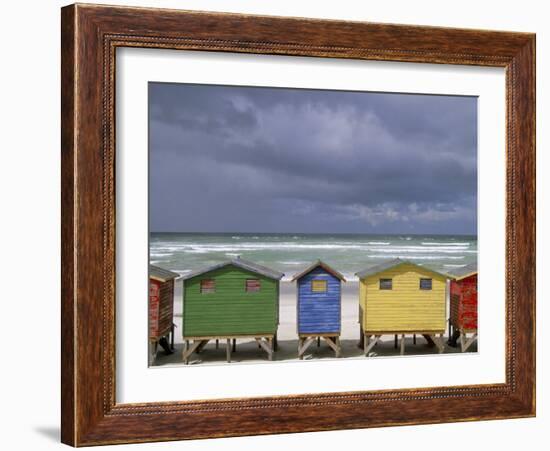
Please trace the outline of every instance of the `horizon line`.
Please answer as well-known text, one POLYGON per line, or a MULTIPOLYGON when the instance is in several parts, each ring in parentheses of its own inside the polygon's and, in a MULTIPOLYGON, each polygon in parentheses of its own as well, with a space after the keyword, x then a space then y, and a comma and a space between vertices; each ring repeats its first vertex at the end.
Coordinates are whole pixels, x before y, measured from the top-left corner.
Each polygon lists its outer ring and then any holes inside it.
POLYGON ((392 233, 370 232, 239 232, 235 231, 221 232, 187 231, 151 231, 148 233, 169 234, 189 234, 232 235, 230 234, 237 235, 367 235, 394 236, 398 236, 402 235, 407 236, 426 236, 430 235, 435 236, 463 236, 478 237, 477 233, 392 233))

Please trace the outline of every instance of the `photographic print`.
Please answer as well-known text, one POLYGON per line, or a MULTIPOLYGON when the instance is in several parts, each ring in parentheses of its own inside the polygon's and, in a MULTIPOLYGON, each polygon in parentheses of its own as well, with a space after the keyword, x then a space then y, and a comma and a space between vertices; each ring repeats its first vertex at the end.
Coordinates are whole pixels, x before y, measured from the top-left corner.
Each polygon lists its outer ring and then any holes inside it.
POLYGON ((149 362, 150 366, 248 364, 335 359, 392 357, 477 352, 477 97, 149 82, 149 362))

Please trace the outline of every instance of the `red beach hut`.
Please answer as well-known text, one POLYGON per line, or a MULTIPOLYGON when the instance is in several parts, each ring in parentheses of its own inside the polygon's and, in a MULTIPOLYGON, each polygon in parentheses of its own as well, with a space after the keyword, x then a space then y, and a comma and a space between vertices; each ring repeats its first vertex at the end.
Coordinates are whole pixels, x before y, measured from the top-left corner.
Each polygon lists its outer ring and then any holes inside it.
POLYGON ((452 346, 457 346, 457 340, 460 340, 461 349, 464 353, 477 338, 478 328, 478 314, 477 283, 478 275, 476 262, 465 266, 449 273, 453 278, 450 285, 450 324, 452 331, 449 343, 452 346))
POLYGON ((149 338, 151 359, 154 360, 159 343, 167 353, 173 352, 173 320, 175 279, 179 277, 179 274, 173 272, 150 264, 149 269, 149 338))

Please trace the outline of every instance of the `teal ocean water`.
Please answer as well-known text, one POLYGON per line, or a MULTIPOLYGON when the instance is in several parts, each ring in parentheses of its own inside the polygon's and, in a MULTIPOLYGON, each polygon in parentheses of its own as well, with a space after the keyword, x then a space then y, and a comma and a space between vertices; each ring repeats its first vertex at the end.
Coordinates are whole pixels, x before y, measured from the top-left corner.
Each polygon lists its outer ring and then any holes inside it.
POLYGON ((285 273, 284 281, 290 279, 293 275, 316 259, 321 259, 341 272, 350 280, 356 279, 354 273, 366 267, 378 264, 388 259, 399 258, 410 260, 444 272, 461 267, 477 260, 477 236, 414 235, 318 234, 238 234, 150 233, 150 263, 182 274, 240 256, 266 266, 276 269, 285 273))

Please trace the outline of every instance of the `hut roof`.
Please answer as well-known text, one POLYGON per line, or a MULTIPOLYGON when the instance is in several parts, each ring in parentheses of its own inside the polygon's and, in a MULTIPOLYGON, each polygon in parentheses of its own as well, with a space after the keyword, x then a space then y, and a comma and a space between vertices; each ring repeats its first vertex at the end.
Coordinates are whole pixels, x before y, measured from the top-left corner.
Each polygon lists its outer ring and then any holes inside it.
POLYGON ((320 267, 340 280, 345 282, 346 280, 343 275, 325 263, 320 260, 317 260, 302 271, 294 275, 291 281, 293 282, 299 279, 308 274, 316 268, 320 267))
POLYGON ((218 263, 209 267, 194 271, 183 276, 182 279, 187 280, 200 275, 231 265, 255 273, 260 274, 272 279, 280 280, 284 275, 284 273, 271 269, 247 260, 238 257, 231 260, 218 263))
POLYGON ((163 282, 174 279, 179 277, 179 274, 159 267, 153 265, 149 265, 149 277, 156 280, 163 282))
POLYGON ((404 264, 409 264, 428 271, 442 277, 449 278, 454 278, 448 274, 438 271, 427 266, 417 264, 411 261, 398 258, 395 258, 367 268, 363 270, 356 273, 359 279, 363 279, 367 277, 372 276, 397 266, 404 264))
POLYGON ((449 274, 456 280, 461 280, 475 274, 477 274, 478 270, 477 269, 477 262, 475 262, 467 265, 466 266, 449 271, 449 274))

